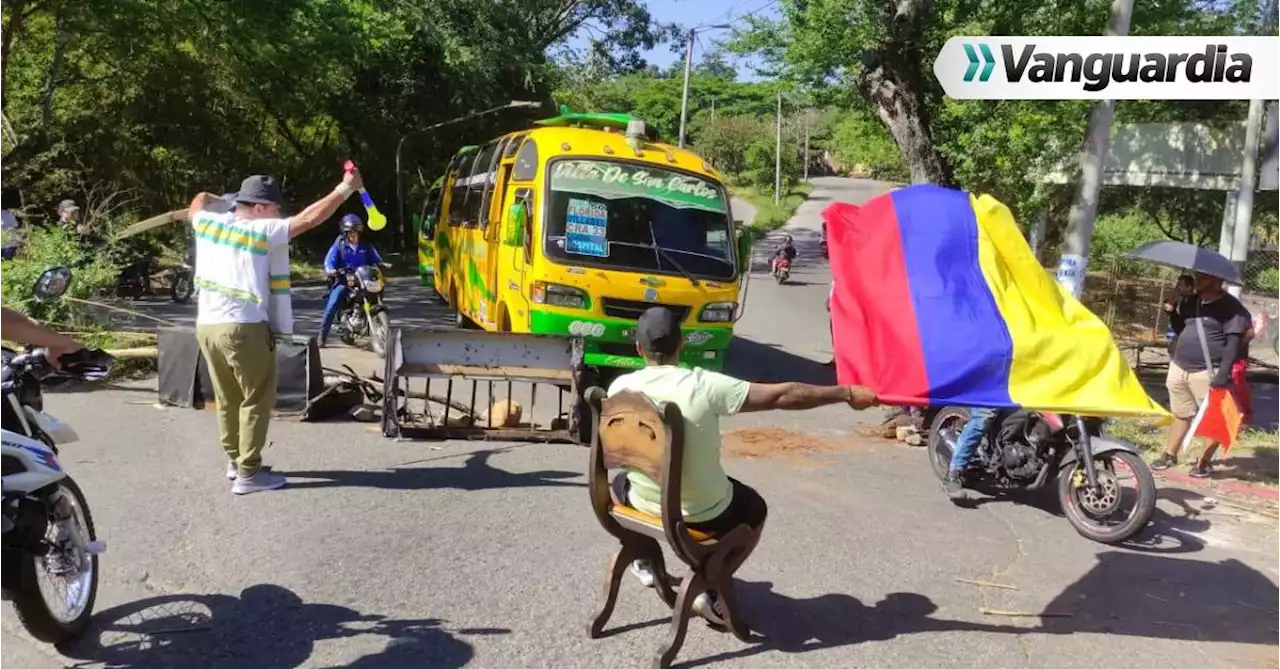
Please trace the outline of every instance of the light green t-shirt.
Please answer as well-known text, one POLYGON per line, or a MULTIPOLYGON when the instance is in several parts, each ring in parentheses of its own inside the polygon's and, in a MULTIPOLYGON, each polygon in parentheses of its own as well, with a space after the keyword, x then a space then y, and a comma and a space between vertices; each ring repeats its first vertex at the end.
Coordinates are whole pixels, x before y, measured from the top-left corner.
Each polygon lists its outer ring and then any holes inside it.
MULTIPOLYGON (((672 402, 681 410, 684 421, 684 457, 682 475, 681 505, 684 518, 690 522, 702 522, 718 517, 729 505, 732 498, 732 486, 721 465, 720 454, 721 440, 719 418, 737 413, 747 398, 749 383, 726 375, 702 369, 687 369, 674 366, 651 366, 619 377, 611 385, 608 392, 610 396, 625 390, 640 392, 656 403, 672 402)), ((645 474, 631 469, 627 474, 630 486, 628 503, 638 510, 655 515, 661 515, 660 485, 645 474)))

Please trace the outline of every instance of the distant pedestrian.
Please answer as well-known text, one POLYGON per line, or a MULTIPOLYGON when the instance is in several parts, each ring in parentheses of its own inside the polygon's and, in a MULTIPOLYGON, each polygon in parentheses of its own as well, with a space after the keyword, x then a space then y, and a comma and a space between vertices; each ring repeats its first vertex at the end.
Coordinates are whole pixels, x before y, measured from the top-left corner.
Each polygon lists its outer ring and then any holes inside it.
POLYGON ((272 275, 269 258, 274 250, 287 249, 289 239, 309 230, 331 216, 346 198, 363 185, 358 171, 346 172, 340 184, 330 193, 290 218, 281 217, 281 192, 275 178, 259 175, 247 177, 234 197, 235 209, 224 213, 207 212, 206 207, 217 208, 218 196, 202 192, 192 200, 188 212, 196 238, 195 283, 199 290, 196 336, 209 370, 215 397, 220 440, 228 459, 226 478, 233 480, 232 493, 243 494, 280 488, 285 484, 285 476, 263 468, 262 459, 270 418, 276 402, 277 372, 273 336, 269 323, 270 295, 279 290, 288 290, 289 275, 272 275))

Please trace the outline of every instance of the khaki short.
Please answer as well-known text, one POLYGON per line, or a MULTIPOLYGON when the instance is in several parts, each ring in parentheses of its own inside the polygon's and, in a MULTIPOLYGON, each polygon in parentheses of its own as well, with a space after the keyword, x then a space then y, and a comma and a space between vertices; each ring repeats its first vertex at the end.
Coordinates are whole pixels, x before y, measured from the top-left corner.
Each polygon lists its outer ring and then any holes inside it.
POLYGON ((1169 393, 1170 411, 1178 419, 1189 419, 1194 417, 1198 410, 1199 404, 1208 395, 1211 379, 1209 371, 1188 372, 1176 364, 1171 362, 1166 380, 1166 387, 1169 393))

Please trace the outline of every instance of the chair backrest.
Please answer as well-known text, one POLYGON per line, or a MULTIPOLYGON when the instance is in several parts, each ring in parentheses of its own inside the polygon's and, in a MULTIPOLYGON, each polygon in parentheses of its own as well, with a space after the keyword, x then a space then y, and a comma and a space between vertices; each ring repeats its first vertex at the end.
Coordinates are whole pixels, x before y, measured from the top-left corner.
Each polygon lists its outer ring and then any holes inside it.
POLYGON ((630 391, 625 391, 606 399, 602 403, 598 428, 600 446, 606 470, 625 468, 641 471, 665 487, 664 459, 671 441, 671 432, 657 406, 643 394, 630 391))
POLYGON ((592 446, 589 482, 594 509, 601 524, 612 533, 618 534, 622 530, 610 515, 611 500, 607 478, 608 470, 627 468, 643 472, 660 485, 663 533, 678 556, 689 561, 696 548, 690 542, 682 514, 680 499, 683 457, 683 418, 676 404, 665 403, 660 407, 640 392, 624 391, 606 399, 604 390, 595 386, 584 393, 597 420, 592 446))

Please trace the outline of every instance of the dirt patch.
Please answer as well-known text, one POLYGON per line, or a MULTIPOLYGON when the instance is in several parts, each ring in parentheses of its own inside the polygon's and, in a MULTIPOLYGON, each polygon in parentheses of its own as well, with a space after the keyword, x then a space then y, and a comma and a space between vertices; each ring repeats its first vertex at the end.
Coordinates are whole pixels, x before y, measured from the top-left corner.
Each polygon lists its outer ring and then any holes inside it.
POLYGON ((809 433, 773 427, 762 427, 736 430, 725 433, 722 438, 724 453, 733 458, 756 459, 784 457, 789 459, 814 461, 822 459, 822 455, 839 449, 836 443, 828 439, 809 433))

